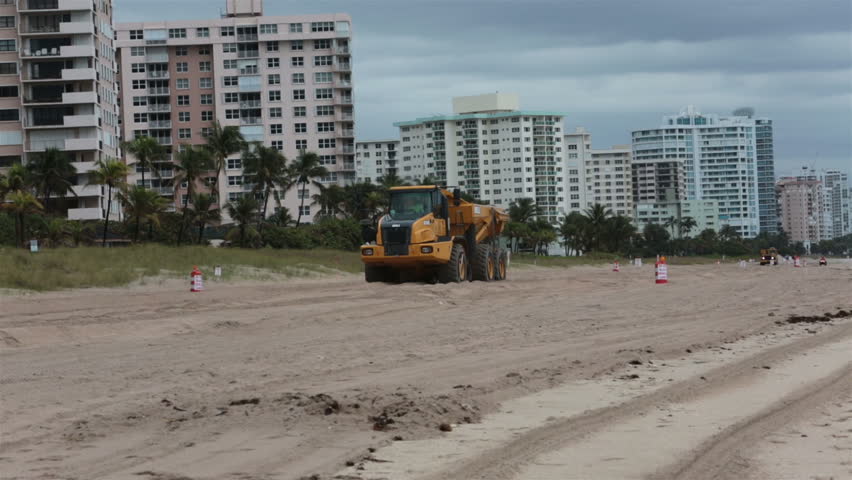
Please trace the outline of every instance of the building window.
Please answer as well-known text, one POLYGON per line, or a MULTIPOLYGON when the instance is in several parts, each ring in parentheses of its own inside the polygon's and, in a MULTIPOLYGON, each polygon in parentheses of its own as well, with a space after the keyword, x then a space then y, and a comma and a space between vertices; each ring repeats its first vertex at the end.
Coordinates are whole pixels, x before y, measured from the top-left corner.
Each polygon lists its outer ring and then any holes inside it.
POLYGON ((322 149, 326 148, 335 148, 336 144, 336 139, 332 138, 327 138, 325 139, 318 139, 318 148, 322 149))
POLYGON ((302 40, 294 40, 290 42, 290 49, 293 51, 300 51, 304 49, 304 45, 302 40))
POLYGON ((0 75, 17 75, 18 71, 16 62, 4 62, 0 64, 0 75))
POLYGON ((190 112, 178 112, 178 120, 181 122, 189 122, 191 118, 190 112))
POLYGON ((282 108, 278 107, 273 107, 269 109, 269 117, 272 118, 282 118, 283 114, 282 108))
POLYGON ((237 44, 235 43, 224 43, 223 46, 223 52, 226 53, 237 53, 237 44))
POLYGON ((177 79, 176 82, 176 88, 180 90, 181 89, 189 89, 189 79, 182 78, 184 79, 177 79))
POLYGON ((143 40, 144 38, 144 31, 142 30, 130 30, 129 32, 129 36, 130 40, 143 40))
POLYGON ((133 105, 136 106, 145 106, 149 103, 147 102, 148 98, 147 96, 134 96, 133 99, 133 105))
POLYGON ((296 106, 298 107, 293 107, 293 116, 296 117, 306 117, 306 107, 302 106, 296 106))
POLYGON ((213 119, 213 111, 202 111, 201 114, 201 120, 204 121, 212 121, 213 119))
POLYGON ((199 63, 199 71, 202 72, 212 72, 212 62, 206 61, 204 61, 199 63))
POLYGON ((307 148, 307 139, 297 139, 295 142, 296 149, 299 151, 306 150, 307 148))
POLYGON ((282 101, 281 100, 281 91, 279 90, 272 90, 268 92, 269 97, 269 101, 274 102, 282 101))
POLYGON ((325 83, 332 83, 333 79, 333 74, 330 72, 314 72, 314 83, 320 84, 325 83))
POLYGON ((189 106, 190 104, 190 96, 188 95, 178 95, 177 98, 177 102, 178 106, 189 106))
POLYGON ((131 65, 131 69, 132 73, 144 73, 146 70, 146 64, 142 63, 134 63, 131 65))
POLYGON ((199 83, 199 87, 202 89, 208 89, 213 88, 213 81, 212 77, 206 77, 204 78, 200 78, 199 83))
POLYGON ((201 55, 211 55, 212 52, 210 46, 200 46, 198 50, 198 54, 201 55))
POLYGON ((145 123, 148 121, 148 117, 147 113, 134 113, 134 123, 145 123))
POLYGON ((301 206, 301 204, 299 207, 300 215, 305 216, 309 216, 311 215, 310 211, 311 213, 310 205, 301 206))
POLYGON ((145 89, 147 84, 146 80, 132 80, 132 89, 145 89))
POLYGON ((225 115, 226 119, 239 119, 240 117, 240 111, 237 109, 229 109, 225 110, 225 115))
POLYGON ((186 47, 175 47, 175 55, 178 56, 188 56, 188 48, 186 47))
POLYGON ((295 123, 294 126, 294 132, 298 134, 299 133, 307 133, 307 124, 305 123, 295 123))
POLYGON ((335 131, 334 122, 321 122, 317 123, 317 132, 333 132, 335 131))
POLYGON ((273 57, 271 58, 267 58, 267 68, 280 68, 280 59, 277 57, 273 57))
POLYGON ((289 24, 289 32, 292 33, 302 33, 303 31, 303 27, 301 23, 293 23, 289 24))
POLYGON ((276 41, 270 41, 266 42, 266 48, 268 52, 278 52, 279 50, 279 43, 276 41))
POLYGON ((238 61, 234 59, 235 60, 224 60, 223 63, 223 68, 226 69, 237 69, 238 67, 238 61))
POLYGON ((131 47, 131 56, 145 56, 146 52, 146 51, 145 47, 131 47))
POLYGON ((271 147, 276 150, 280 152, 281 151, 283 151, 284 146, 282 140, 274 140, 272 141, 271 142, 271 147))
POLYGON ((238 103, 239 101, 239 93, 235 92, 228 92, 224 94, 224 103, 238 103))
POLYGON ((0 28, 15 28, 16 24, 16 20, 14 16, 0 16, 0 28))
POLYGON ((238 86, 238 77, 236 76, 227 76, 223 77, 223 86, 226 87, 234 87, 238 86))
POLYGON ((329 66, 333 64, 333 56, 314 56, 314 66, 329 66))
POLYGON ((334 22, 311 22, 311 32, 327 32, 334 31, 334 22))
POLYGON ((333 98, 333 90, 329 88, 323 88, 319 89, 315 90, 316 99, 329 99, 333 98))
POLYGON ((198 27, 200 28, 196 28, 196 36, 199 37, 204 38, 208 38, 210 35, 209 27, 198 27))
POLYGON ((330 116, 334 115, 334 107, 332 106, 326 105, 316 106, 316 115, 319 116, 330 116))
POLYGON ((304 57, 291 57, 291 66, 294 67, 303 67, 304 65, 304 57))
POLYGON ((20 117, 18 109, 2 109, 0 112, 0 121, 19 121, 20 117))
POLYGON ((277 34, 278 32, 278 25, 276 24, 261 24, 259 28, 260 35, 261 34, 277 34))
POLYGON ((4 39, 0 41, 0 51, 5 52, 12 52, 16 51, 16 40, 12 39, 4 39))
POLYGON ((213 94, 201 94, 200 97, 200 104, 203 105, 213 105, 213 94))
POLYGON ((223 27, 220 27, 220 36, 225 37, 231 37, 235 36, 235 30, 233 26, 227 26, 223 27))
POLYGON ((278 135, 283 134, 283 125, 281 124, 271 124, 270 127, 270 134, 274 135, 278 135))
POLYGON ((281 83, 280 74, 272 74, 268 75, 267 80, 268 85, 278 85, 281 83))
POLYGON ((177 62, 175 66, 176 68, 176 72, 181 73, 185 73, 189 71, 187 62, 177 62))
POLYGON ((305 100, 305 90, 303 89, 296 89, 292 91, 292 99, 295 100, 305 100))
POLYGON ((227 169, 232 169, 230 170, 238 169, 242 169, 242 160, 240 159, 227 159, 227 169))
POLYGON ((305 82, 305 77, 303 73, 293 73, 291 79, 292 83, 295 84, 304 84, 305 82))
POLYGON ((330 49, 331 47, 331 40, 329 39, 321 39, 319 40, 314 40, 314 48, 315 50, 326 49, 330 49))
POLYGON ((182 38, 186 38, 187 37, 187 33, 185 28, 171 28, 169 29, 168 30, 168 35, 170 39, 182 38))

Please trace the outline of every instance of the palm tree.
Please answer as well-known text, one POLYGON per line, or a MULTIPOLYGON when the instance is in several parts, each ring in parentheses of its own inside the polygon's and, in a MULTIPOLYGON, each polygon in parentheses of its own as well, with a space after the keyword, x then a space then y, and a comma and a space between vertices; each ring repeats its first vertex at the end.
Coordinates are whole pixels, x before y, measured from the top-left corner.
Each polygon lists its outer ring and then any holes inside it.
MULTIPOLYGON (((196 192, 196 185, 202 178, 205 173, 211 170, 212 164, 212 158, 209 150, 195 147, 191 145, 185 145, 183 151, 178 153, 175 168, 177 172, 174 180, 175 184, 187 183, 186 193, 183 199, 183 213, 178 235, 177 244, 179 247, 182 241, 187 221, 189 199, 193 198, 196 192)), ((176 194, 179 190, 175 189, 176 194)))
POLYGON ((609 218, 613 216, 612 210, 600 204, 594 204, 587 208, 584 213, 587 220, 588 232, 588 246, 590 250, 598 250, 603 239, 606 224, 609 218))
POLYGON ((586 217, 580 213, 575 211, 564 217, 559 226, 559 233, 562 239, 565 250, 565 255, 569 257, 569 247, 578 252, 581 250, 580 245, 580 241, 586 226, 586 217))
POLYGON ((5 203, 0 203, 0 208, 7 210, 14 215, 15 219, 16 235, 17 244, 21 247, 25 246, 26 227, 25 224, 25 216, 43 210, 43 207, 33 194, 25 191, 17 190, 11 193, 7 193, 5 203))
POLYGON ((637 229, 633 224, 631 218, 621 215, 608 218, 604 227, 605 239, 609 252, 622 252, 624 248, 637 233, 637 229))
POLYGON ((18 164, 14 164, 8 171, 6 175, 0 175, 0 203, 4 199, 7 194, 16 191, 25 191, 29 190, 31 185, 29 181, 29 173, 24 165, 18 164))
POLYGON ((393 173, 388 173, 379 178, 378 183, 384 190, 388 190, 391 188, 399 186, 407 186, 408 184, 401 178, 397 174, 393 173))
POLYGON ((155 168, 155 163, 164 161, 167 157, 166 149, 156 140, 148 136, 139 136, 132 141, 123 143, 122 146, 126 151, 135 157, 137 165, 142 168, 141 173, 142 185, 145 186, 145 171, 149 169, 159 178, 159 170, 155 168))
POLYGON ((107 209, 104 221, 103 242, 103 247, 106 247, 109 220, 110 216, 113 196, 112 193, 114 188, 120 188, 125 184, 126 178, 129 172, 129 167, 123 162, 116 159, 109 158, 105 159, 99 159, 96 163, 96 169, 90 175, 93 184, 105 185, 108 187, 107 204, 107 209))
POLYGON ((343 209, 341 206, 346 199, 347 195, 346 189, 336 184, 332 184, 327 186, 320 186, 320 192, 312 197, 313 202, 319 205, 322 212, 330 216, 335 216, 339 214, 343 214, 343 209))
POLYGON ((667 228, 671 229, 671 233, 672 237, 675 237, 675 228, 679 225, 679 221, 676 217, 672 216, 669 216, 664 222, 664 226, 667 228))
POLYGON ((44 222, 44 228, 47 244, 51 247, 56 247, 61 245, 65 239, 69 236, 68 221, 63 218, 55 217, 44 222))
POLYGON ((51 195, 55 194, 63 199, 68 193, 75 194, 72 188, 74 184, 71 180, 77 173, 70 157, 64 152, 55 148, 48 148, 43 152, 32 156, 26 167, 29 173, 30 180, 35 187, 38 196, 44 199, 45 210, 49 211, 49 203, 51 195))
POLYGON ((307 152, 303 150, 292 165, 292 172, 297 186, 302 185, 298 188, 301 201, 296 226, 299 227, 304 209, 304 205, 307 194, 307 185, 312 182, 318 184, 318 182, 313 182, 314 179, 328 175, 328 171, 321 163, 318 155, 312 152, 307 152))
POLYGON ((193 199, 192 218, 198 227, 198 244, 202 243, 205 229, 208 224, 221 220, 221 211, 216 205, 215 198, 210 194, 198 193, 193 199))
POLYGON ((243 152, 243 162, 244 176, 251 177, 254 184, 254 194, 261 194, 262 200, 261 207, 262 211, 258 221, 258 233, 262 235, 262 224, 266 217, 270 194, 278 187, 285 191, 289 189, 293 182, 293 178, 287 166, 287 158, 276 149, 258 144, 254 144, 243 152))
POLYGON ((75 248, 92 233, 92 226, 81 221, 68 221, 67 226, 68 235, 72 241, 75 248))
POLYGON ((687 216, 681 219, 679 223, 680 230, 682 236, 686 236, 688 238, 690 233, 697 225, 697 223, 693 217, 687 216))
POLYGON ((532 198, 520 198, 513 202, 509 207, 509 214, 512 220, 513 221, 526 224, 539 215, 541 211, 532 198))
POLYGON ((240 247, 244 247, 246 236, 249 231, 251 223, 255 220, 259 206, 257 201, 253 195, 243 195, 236 200, 228 203, 226 207, 228 214, 233 220, 237 222, 239 230, 239 239, 240 247))
POLYGON ((431 175, 427 175, 418 180, 418 185, 423 186, 433 185, 437 185, 438 184, 438 180, 434 177, 431 175))
POLYGON ((740 238, 740 234, 733 226, 729 225, 723 225, 721 229, 719 230, 718 235, 720 240, 725 241, 729 241, 734 240, 740 238))
POLYGON ((133 186, 128 188, 126 187, 120 190, 117 196, 124 208, 126 216, 134 220, 135 227, 134 231, 133 242, 138 242, 141 226, 141 219, 147 219, 151 225, 159 224, 159 215, 165 211, 166 207, 166 200, 156 192, 141 186, 133 186))
POLYGON ((218 121, 214 121, 211 129, 206 138, 206 148, 210 152, 213 162, 213 169, 216 173, 216 178, 212 190, 212 194, 218 197, 218 193, 220 192, 219 183, 221 172, 225 169, 226 165, 227 157, 243 150, 245 141, 237 126, 230 126, 222 127, 218 121))

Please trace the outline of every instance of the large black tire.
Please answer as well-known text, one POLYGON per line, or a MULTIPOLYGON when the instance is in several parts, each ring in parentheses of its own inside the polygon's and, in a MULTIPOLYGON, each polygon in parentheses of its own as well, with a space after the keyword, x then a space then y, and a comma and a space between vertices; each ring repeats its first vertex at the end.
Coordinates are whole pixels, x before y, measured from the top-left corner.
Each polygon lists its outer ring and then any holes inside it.
POLYGON ((385 282, 388 281, 390 271, 389 273, 388 268, 366 265, 365 266, 365 279, 367 283, 385 282))
POLYGON ((475 259, 472 264, 473 266, 473 279, 480 281, 491 281, 495 280, 496 262, 494 251, 491 245, 481 244, 476 247, 475 259))
POLYGON ((459 244, 454 244, 452 250, 450 259, 447 264, 441 266, 438 272, 438 281, 442 283, 458 283, 467 279, 468 275, 468 261, 463 247, 459 244))
POLYGON ((506 250, 502 249, 496 249, 496 259, 495 280, 506 280, 508 272, 508 256, 506 250))

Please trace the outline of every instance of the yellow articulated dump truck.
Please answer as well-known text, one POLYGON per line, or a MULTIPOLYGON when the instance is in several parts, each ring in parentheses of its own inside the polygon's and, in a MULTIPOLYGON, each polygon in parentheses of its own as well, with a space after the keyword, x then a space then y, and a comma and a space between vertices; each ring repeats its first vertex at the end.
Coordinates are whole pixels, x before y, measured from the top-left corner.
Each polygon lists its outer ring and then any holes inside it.
POLYGON ((463 200, 458 189, 451 191, 437 186, 391 187, 389 212, 379 220, 378 225, 365 239, 366 244, 361 247, 361 257, 365 266, 365 278, 367 282, 398 282, 413 279, 424 279, 447 283, 469 280, 493 281, 506 279, 508 259, 507 252, 498 246, 498 238, 510 217, 500 208, 475 204, 463 200))

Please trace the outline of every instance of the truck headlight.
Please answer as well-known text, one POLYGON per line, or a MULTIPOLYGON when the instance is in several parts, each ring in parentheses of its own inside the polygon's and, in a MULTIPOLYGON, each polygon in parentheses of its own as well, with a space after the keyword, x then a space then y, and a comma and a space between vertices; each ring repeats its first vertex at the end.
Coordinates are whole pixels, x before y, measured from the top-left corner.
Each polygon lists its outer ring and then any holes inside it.
POLYGON ((433 252, 433 247, 429 246, 425 246, 421 247, 421 253, 425 254, 429 254, 433 252))
POLYGON ((362 254, 366 256, 371 256, 374 254, 374 250, 372 248, 362 249, 362 254))

